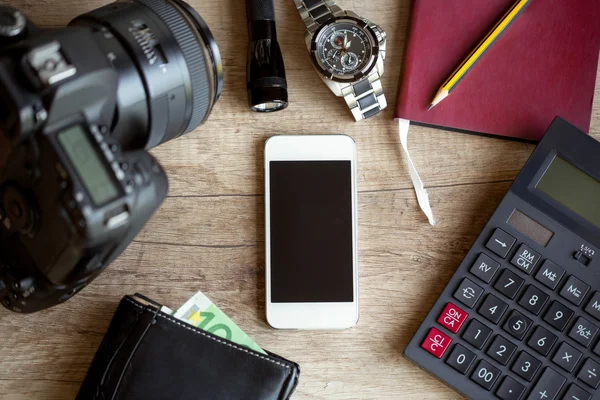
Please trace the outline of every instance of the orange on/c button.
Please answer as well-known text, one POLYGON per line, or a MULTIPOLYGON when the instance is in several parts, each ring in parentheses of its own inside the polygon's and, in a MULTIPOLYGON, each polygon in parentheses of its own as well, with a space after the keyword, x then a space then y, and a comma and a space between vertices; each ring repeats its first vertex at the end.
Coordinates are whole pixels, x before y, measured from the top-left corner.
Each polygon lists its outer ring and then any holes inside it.
POLYGON ((449 302, 443 311, 440 315, 437 321, 439 323, 453 333, 457 333, 465 321, 468 316, 468 314, 450 302, 449 302))
POLYGON ((423 342, 422 341, 421 347, 437 358, 441 358, 445 352, 452 341, 450 338, 435 328, 431 328, 427 336, 423 342))

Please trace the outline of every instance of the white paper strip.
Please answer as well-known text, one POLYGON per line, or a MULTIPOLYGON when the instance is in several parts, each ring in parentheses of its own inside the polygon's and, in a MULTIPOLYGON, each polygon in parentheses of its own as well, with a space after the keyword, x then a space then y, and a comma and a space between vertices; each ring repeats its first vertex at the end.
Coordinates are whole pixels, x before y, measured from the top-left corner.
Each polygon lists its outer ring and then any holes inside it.
POLYGON ((409 170, 409 173, 414 187, 419 205, 421 209, 427 217, 431 225, 435 226, 436 222, 430 205, 428 194, 412 160, 408 148, 408 136, 410 121, 403 119, 398 119, 399 123, 399 133, 400 139, 409 170))

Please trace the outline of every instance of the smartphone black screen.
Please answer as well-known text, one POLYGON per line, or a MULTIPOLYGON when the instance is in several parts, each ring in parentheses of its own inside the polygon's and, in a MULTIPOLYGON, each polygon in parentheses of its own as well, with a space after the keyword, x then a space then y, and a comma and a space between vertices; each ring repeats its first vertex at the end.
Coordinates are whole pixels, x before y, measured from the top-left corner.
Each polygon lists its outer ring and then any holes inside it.
POLYGON ((275 303, 308 302, 353 302, 353 251, 352 228, 352 182, 350 161, 271 161, 269 165, 270 171, 271 291, 271 301, 275 303))

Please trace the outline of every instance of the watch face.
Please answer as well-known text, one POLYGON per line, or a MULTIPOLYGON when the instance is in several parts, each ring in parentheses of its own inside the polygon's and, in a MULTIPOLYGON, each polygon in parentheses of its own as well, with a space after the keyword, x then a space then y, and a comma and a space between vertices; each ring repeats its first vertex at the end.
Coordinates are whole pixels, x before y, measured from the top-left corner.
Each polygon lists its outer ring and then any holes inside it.
POLYGON ((314 56, 324 71, 335 77, 343 79, 353 78, 362 73, 366 73, 365 69, 372 65, 375 52, 375 47, 373 42, 372 35, 363 24, 361 24, 351 19, 345 18, 334 22, 323 27, 316 37, 313 46, 314 56))

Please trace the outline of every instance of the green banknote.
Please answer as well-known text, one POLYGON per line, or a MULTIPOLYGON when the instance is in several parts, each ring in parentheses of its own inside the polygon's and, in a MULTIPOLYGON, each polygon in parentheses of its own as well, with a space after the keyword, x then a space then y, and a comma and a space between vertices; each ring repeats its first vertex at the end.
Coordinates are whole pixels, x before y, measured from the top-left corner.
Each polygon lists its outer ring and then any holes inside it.
POLYGON ((208 332, 231 341, 237 344, 264 354, 268 354, 263 350, 251 339, 224 313, 205 296, 202 292, 198 292, 176 311, 174 317, 179 319, 208 332))

